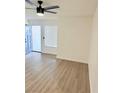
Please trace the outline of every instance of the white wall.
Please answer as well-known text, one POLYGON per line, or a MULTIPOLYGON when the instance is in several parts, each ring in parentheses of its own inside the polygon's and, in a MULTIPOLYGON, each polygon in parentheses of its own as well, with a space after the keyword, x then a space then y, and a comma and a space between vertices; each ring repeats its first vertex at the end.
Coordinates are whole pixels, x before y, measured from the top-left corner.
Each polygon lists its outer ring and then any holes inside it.
POLYGON ((98 93, 98 13, 96 9, 96 12, 93 17, 93 22, 92 29, 90 45, 89 60, 89 69, 90 83, 91 93, 98 93))
POLYGON ((92 18, 90 17, 72 16, 60 16, 59 19, 58 37, 58 45, 57 58, 69 60, 78 62, 87 63, 88 61, 88 57, 89 43, 89 39, 91 28, 91 26, 92 18))

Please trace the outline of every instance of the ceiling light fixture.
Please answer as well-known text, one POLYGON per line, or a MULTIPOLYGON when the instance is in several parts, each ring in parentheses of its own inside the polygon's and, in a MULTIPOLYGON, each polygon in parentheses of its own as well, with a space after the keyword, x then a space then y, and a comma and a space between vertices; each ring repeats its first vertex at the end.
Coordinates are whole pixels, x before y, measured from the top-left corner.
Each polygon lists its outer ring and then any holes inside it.
POLYGON ((37 13, 38 16, 44 16, 44 14, 42 13, 37 13))

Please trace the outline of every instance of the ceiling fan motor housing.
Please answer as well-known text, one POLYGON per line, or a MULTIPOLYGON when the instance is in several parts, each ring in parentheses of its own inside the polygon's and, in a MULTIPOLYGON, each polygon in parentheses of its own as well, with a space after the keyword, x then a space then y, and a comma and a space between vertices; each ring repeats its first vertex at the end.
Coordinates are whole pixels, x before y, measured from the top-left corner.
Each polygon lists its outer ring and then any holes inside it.
POLYGON ((44 9, 40 6, 38 7, 37 8, 37 13, 44 13, 44 9))
POLYGON ((44 2, 39 0, 38 3, 39 3, 39 7, 37 7, 37 13, 44 13, 44 10, 41 6, 41 4, 44 2))

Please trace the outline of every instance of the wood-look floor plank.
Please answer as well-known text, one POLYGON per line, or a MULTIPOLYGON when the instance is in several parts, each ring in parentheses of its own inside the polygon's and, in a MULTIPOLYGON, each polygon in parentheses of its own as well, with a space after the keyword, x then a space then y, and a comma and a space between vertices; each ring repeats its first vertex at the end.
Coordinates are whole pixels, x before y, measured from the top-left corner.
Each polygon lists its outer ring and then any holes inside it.
POLYGON ((26 55, 25 64, 25 88, 26 93, 90 93, 89 81, 88 70, 88 66, 89 65, 76 62, 72 62, 64 60, 59 60, 54 57, 56 56, 51 55, 36 53, 33 52, 32 54, 26 55))

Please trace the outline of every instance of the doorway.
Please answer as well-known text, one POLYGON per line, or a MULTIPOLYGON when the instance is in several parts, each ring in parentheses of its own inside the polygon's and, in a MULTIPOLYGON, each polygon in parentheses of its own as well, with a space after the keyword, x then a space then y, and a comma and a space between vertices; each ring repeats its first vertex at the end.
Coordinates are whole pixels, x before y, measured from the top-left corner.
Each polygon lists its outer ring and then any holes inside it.
POLYGON ((25 25, 25 55, 26 55, 32 52, 40 52, 41 54, 42 50, 41 52, 42 46, 40 45, 42 45, 41 41, 42 43, 41 38, 41 26, 37 26, 25 25))
POLYGON ((25 53, 26 55, 32 52, 44 53, 48 54, 52 54, 56 55, 57 53, 57 31, 58 33, 57 25, 41 25, 43 26, 34 25, 30 26, 32 25, 26 25, 25 36, 25 53))

